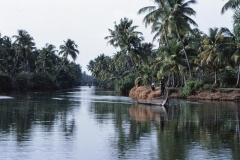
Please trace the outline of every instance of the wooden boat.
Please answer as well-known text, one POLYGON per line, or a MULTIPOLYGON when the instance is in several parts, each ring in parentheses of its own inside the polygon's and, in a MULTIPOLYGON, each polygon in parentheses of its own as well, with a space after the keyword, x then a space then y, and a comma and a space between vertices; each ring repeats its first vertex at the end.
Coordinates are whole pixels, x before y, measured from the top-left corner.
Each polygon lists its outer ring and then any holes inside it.
POLYGON ((163 106, 166 105, 167 101, 168 102, 169 93, 168 90, 167 90, 164 96, 157 97, 150 99, 137 99, 137 102, 142 104, 146 104, 159 105, 163 106))

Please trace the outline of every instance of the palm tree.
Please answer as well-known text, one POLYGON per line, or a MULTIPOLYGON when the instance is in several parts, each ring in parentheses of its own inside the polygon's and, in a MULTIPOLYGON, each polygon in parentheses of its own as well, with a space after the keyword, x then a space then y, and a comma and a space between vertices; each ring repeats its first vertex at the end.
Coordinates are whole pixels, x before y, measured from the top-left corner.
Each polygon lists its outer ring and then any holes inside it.
MULTIPOLYGON (((187 68, 185 67, 186 65, 186 61, 184 57, 184 53, 182 49, 181 44, 177 39, 172 39, 174 40, 169 41, 169 47, 165 46, 161 47, 158 51, 158 55, 155 62, 154 67, 154 71, 157 72, 157 77, 159 78, 170 74, 177 75, 178 77, 178 81, 180 81, 180 74, 184 74, 187 68)), ((186 50, 188 51, 186 52, 192 52, 192 49, 190 48, 186 50)), ((174 75, 173 78, 173 86, 175 87, 174 75)))
POLYGON ((60 50, 59 55, 63 54, 62 59, 63 57, 63 62, 61 66, 58 71, 54 77, 52 81, 54 81, 56 77, 59 73, 65 64, 69 55, 70 55, 73 60, 75 61, 77 57, 77 54, 79 54, 79 52, 76 48, 78 47, 73 40, 69 39, 66 40, 68 41, 64 41, 64 45, 62 45, 60 46, 60 50))
POLYGON ((191 31, 191 29, 190 24, 196 26, 197 26, 196 22, 189 17, 190 16, 195 15, 196 13, 193 9, 188 6, 191 4, 195 4, 197 0, 192 0, 185 2, 183 1, 185 0, 155 0, 154 2, 158 4, 158 7, 153 6, 141 8, 138 12, 140 14, 149 11, 150 13, 145 16, 143 21, 144 21, 146 25, 150 23, 153 23, 152 30, 155 31, 160 31, 155 35, 161 35, 163 30, 163 32, 165 36, 165 40, 169 47, 169 45, 167 31, 170 32, 176 32, 178 38, 182 45, 187 63, 189 71, 190 77, 192 74, 191 68, 187 52, 186 51, 185 46, 182 39, 182 35, 181 32, 191 31))
POLYGON ((186 53, 185 45, 184 45, 181 33, 181 31, 191 31, 192 29, 191 30, 190 24, 196 26, 197 26, 196 22, 189 17, 190 16, 195 15, 196 13, 193 9, 188 6, 191 4, 195 4, 196 2, 196 0, 192 0, 190 1, 184 2, 184 0, 169 0, 169 5, 167 9, 167 15, 165 15, 165 22, 167 19, 170 28, 171 28, 172 31, 176 31, 178 38, 182 45, 182 46, 185 56, 187 63, 190 76, 192 75, 191 67, 190 64, 187 52, 186 53))
POLYGON ((37 66, 36 71, 44 71, 42 72, 46 73, 48 69, 49 71, 51 68, 51 64, 52 66, 54 62, 53 62, 56 55, 55 56, 55 52, 57 52, 57 50, 55 50, 55 46, 51 44, 47 44, 49 43, 45 44, 45 48, 44 46, 39 52, 39 54, 36 64, 37 66))
POLYGON ((144 17, 143 22, 144 22, 146 27, 150 24, 152 23, 152 32, 156 32, 158 33, 154 36, 153 40, 155 40, 157 36, 159 36, 164 35, 165 41, 168 46, 169 46, 168 38, 167 33, 168 27, 167 29, 168 24, 164 17, 166 14, 166 9, 168 6, 168 1, 166 0, 154 0, 154 2, 158 5, 156 6, 149 6, 141 8, 138 12, 138 14, 142 14, 148 11, 149 13, 144 17))
POLYGON ((133 59, 137 57, 142 55, 138 52, 138 48, 140 44, 143 39, 144 38, 138 35, 142 35, 142 33, 134 30, 139 26, 132 26, 133 21, 126 18, 123 19, 121 19, 119 24, 115 24, 117 23, 115 21, 114 30, 109 29, 110 35, 111 36, 106 36, 105 39, 109 41, 107 42, 112 45, 116 48, 117 47, 119 47, 121 53, 126 55, 126 61, 130 70, 130 72, 132 67, 134 71, 136 74, 136 64, 133 59))
POLYGON ((232 9, 235 10, 239 8, 240 4, 240 0, 228 0, 228 2, 224 4, 224 6, 222 8, 221 13, 224 14, 226 10, 227 11, 228 9, 232 9))
POLYGON ((15 41, 13 43, 15 46, 15 48, 17 55, 15 62, 15 64, 12 72, 14 76, 15 72, 16 66, 18 62, 19 56, 22 56, 25 61, 24 71, 28 71, 29 72, 30 70, 28 62, 29 53, 30 55, 35 48, 35 43, 32 41, 34 40, 27 31, 23 30, 18 30, 18 35, 14 35, 13 38, 15 38, 15 41))
POLYGON ((229 59, 231 55, 229 54, 228 50, 227 50, 230 45, 232 45, 233 37, 232 33, 226 28, 221 28, 220 30, 217 28, 210 28, 209 31, 209 35, 205 37, 205 38, 202 43, 204 43, 203 44, 200 49, 202 51, 199 56, 201 60, 200 65, 202 66, 206 66, 212 70, 213 72, 214 70, 215 78, 215 82, 213 83, 217 83, 217 75, 218 71, 223 65, 224 64, 228 63, 228 59, 229 59))

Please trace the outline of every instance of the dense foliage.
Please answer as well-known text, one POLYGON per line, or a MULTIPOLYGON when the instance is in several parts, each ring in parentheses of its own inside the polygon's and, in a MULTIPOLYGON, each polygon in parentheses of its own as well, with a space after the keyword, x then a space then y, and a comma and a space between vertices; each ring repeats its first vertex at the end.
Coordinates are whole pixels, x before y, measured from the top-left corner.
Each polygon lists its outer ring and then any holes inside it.
POLYGON ((108 43, 117 49, 116 53, 111 57, 102 54, 89 62, 88 69, 92 74, 101 84, 125 93, 137 83, 136 79, 140 79, 142 85, 150 85, 152 82, 158 84, 160 79, 164 76, 167 85, 173 87, 185 86, 183 92, 186 95, 194 93, 199 86, 204 84, 203 88, 220 87, 240 87, 240 52, 239 47, 240 31, 240 27, 239 1, 234 0, 230 0, 222 7, 222 13, 229 9, 236 9, 233 16, 233 24, 234 28, 232 33, 228 28, 209 28, 209 33, 204 33, 197 28, 191 28, 192 26, 197 27, 197 23, 190 17, 197 13, 190 6, 196 3, 196 0, 187 1, 183 0, 154 0, 155 6, 149 6, 141 8, 137 14, 146 14, 143 20, 146 26, 151 25, 151 30, 154 35, 153 40, 158 40, 158 46, 153 46, 153 43, 145 43, 141 32, 137 31, 137 26, 133 26, 133 21, 126 18, 121 19, 119 23, 114 22, 114 29, 109 29, 109 36, 104 37, 108 43))
POLYGON ((77 46, 73 40, 69 39, 63 42, 65 43, 59 47, 59 53, 55 48, 55 46, 51 44, 47 44, 41 49, 37 49, 35 45, 34 40, 27 31, 23 30, 18 30, 18 34, 11 37, 6 36, 2 37, 0 36, 0 90, 8 90, 12 89, 27 90, 27 89, 44 90, 67 88, 77 85, 80 85, 82 73, 80 65, 69 61, 68 58, 70 56, 75 60, 79 51, 77 50, 77 46), (60 57, 56 53, 64 55, 60 57))

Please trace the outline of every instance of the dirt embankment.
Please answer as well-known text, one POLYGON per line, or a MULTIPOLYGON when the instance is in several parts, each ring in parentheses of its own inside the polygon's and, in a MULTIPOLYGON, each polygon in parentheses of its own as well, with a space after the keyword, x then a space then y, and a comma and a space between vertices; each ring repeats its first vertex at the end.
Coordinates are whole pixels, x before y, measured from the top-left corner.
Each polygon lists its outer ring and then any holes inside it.
MULTIPOLYGON (((194 95, 187 96, 186 98, 188 99, 192 99, 209 100, 227 101, 240 101, 240 89, 232 89, 218 88, 220 89, 215 89, 211 91, 203 91, 198 93, 194 95)), ((180 94, 180 90, 176 88, 171 88, 172 92, 171 97, 174 98, 185 98, 180 94)))

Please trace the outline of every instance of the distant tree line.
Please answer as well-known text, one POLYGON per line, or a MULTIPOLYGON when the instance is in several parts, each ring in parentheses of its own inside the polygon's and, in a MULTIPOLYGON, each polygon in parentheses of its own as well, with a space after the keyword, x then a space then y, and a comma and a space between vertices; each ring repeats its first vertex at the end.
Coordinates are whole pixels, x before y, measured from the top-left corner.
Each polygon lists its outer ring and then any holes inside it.
POLYGON ((239 0, 230 0, 222 7, 222 14, 228 9, 234 9, 233 22, 233 32, 226 28, 209 28, 209 33, 204 33, 197 28, 192 28, 192 26, 197 27, 197 23, 190 17, 197 13, 190 6, 196 3, 196 0, 187 1, 183 0, 154 0, 156 6, 148 6, 140 9, 137 14, 146 14, 143 20, 146 26, 151 25, 151 30, 154 35, 153 41, 158 40, 158 45, 155 50, 152 43, 145 43, 141 32, 136 30, 138 26, 133 26, 133 21, 126 18, 121 19, 119 23, 114 22, 114 29, 109 29, 109 36, 105 37, 109 44, 113 46, 118 50, 112 57, 101 54, 93 60, 88 63, 88 69, 99 82, 109 88, 113 88, 124 93, 126 93, 140 80, 143 85, 149 85, 154 82, 158 82, 160 78, 165 77, 168 86, 179 87, 184 86, 187 80, 201 81, 202 83, 207 85, 211 84, 215 87, 239 87, 240 85, 240 24, 239 0))
POLYGON ((18 34, 11 37, 5 36, 0 36, 0 90, 9 90, 13 89, 24 90, 30 89, 37 90, 47 90, 67 88, 77 85, 80 85, 82 80, 82 70, 80 65, 68 60, 69 55, 75 61, 79 52, 77 48, 78 47, 72 39, 68 39, 59 47, 58 51, 55 46, 47 43, 45 46, 40 49, 36 48, 34 40, 28 32, 24 30, 18 30, 18 34))

